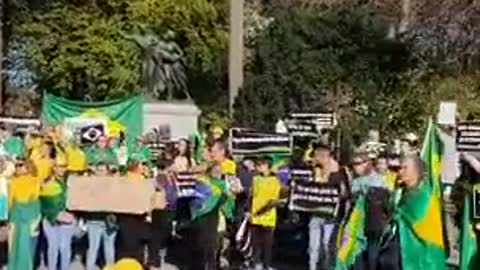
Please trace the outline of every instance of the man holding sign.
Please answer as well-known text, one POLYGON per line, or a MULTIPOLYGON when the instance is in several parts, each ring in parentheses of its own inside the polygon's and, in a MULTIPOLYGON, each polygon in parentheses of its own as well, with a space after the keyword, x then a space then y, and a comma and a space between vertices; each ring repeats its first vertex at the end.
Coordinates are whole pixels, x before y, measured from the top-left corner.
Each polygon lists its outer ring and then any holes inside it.
POLYGON ((339 164, 334 158, 333 152, 328 145, 322 144, 318 144, 314 146, 313 156, 314 172, 314 181, 321 183, 328 183, 339 191, 340 203, 335 217, 327 216, 320 213, 312 215, 309 225, 309 270, 317 270, 317 266, 319 262, 320 253, 324 259, 321 263, 324 269, 332 269, 336 252, 335 247, 336 231, 346 212, 346 200, 349 196, 348 174, 344 168, 340 168, 339 164))

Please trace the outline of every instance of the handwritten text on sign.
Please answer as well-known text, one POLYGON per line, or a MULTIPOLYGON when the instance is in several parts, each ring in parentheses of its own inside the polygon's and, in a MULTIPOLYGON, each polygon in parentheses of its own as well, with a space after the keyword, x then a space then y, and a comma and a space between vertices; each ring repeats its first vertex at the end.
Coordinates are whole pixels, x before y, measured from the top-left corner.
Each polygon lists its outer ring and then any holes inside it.
POLYGON ((457 128, 457 148, 459 151, 474 152, 480 152, 480 121, 470 121, 468 122, 462 122, 458 123, 457 128))
POLYGON ((292 170, 291 174, 292 186, 290 196, 290 201, 289 206, 290 210, 295 211, 308 212, 321 214, 327 217, 334 217, 337 213, 340 200, 339 195, 339 191, 336 186, 329 183, 321 183, 313 181, 313 173, 309 170, 292 170))

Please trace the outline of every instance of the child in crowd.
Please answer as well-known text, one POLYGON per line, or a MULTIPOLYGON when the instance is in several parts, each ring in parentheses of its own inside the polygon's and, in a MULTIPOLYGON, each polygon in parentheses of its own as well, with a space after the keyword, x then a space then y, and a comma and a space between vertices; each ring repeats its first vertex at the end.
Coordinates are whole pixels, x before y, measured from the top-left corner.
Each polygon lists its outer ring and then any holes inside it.
POLYGON ((274 232, 277 220, 277 211, 275 206, 281 196, 282 185, 279 179, 271 170, 271 163, 269 159, 265 157, 256 160, 256 166, 257 174, 253 179, 251 194, 251 225, 253 251, 255 270, 270 269, 272 254, 272 250, 274 238, 274 232))

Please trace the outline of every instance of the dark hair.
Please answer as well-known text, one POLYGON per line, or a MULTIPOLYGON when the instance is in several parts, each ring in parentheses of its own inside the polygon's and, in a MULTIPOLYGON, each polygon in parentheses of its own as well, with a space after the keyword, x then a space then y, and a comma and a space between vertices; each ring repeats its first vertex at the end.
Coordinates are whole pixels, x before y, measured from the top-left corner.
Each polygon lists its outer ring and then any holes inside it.
POLYGON ((49 151, 48 156, 50 159, 55 159, 57 155, 57 151, 55 146, 53 142, 49 141, 48 141, 44 143, 46 144, 45 145, 49 147, 49 151))
POLYGON ((327 144, 319 142, 312 144, 313 148, 312 155, 313 155, 315 151, 327 151, 331 156, 333 153, 333 151, 331 147, 327 144))
POLYGON ((221 139, 214 139, 216 140, 212 140, 209 145, 209 149, 213 148, 216 145, 218 145, 219 148, 225 150, 225 154, 226 154, 227 146, 225 141, 221 139))
POLYGON ((380 153, 377 157, 376 159, 378 160, 381 159, 388 159, 386 154, 384 153, 380 153))
POLYGON ((126 138, 125 135, 126 134, 122 131, 120 131, 119 138, 119 143, 120 145, 124 143, 126 138))
POLYGON ((140 161, 132 161, 128 163, 127 167, 127 171, 131 171, 129 172, 136 170, 141 163, 140 161))
MULTIPOLYGON (((186 159, 187 157, 188 166, 191 167, 192 167, 192 159, 191 142, 187 139, 183 138, 179 140, 179 142, 183 142, 182 141, 186 143, 186 149, 184 154, 183 155, 186 159)), ((177 156, 181 156, 182 154, 178 149, 178 153, 177 156)))
POLYGON ((163 151, 167 154, 168 154, 172 156, 172 158, 177 156, 178 155, 178 151, 174 143, 172 142, 170 142, 165 145, 165 151, 163 151))
POLYGON ((260 165, 267 164, 271 169, 272 165, 273 162, 271 158, 267 156, 262 156, 255 159, 255 163, 257 166, 260 165))
POLYGON ((197 153, 199 151, 200 145, 200 140, 198 136, 194 136, 193 139, 194 140, 190 142, 193 146, 193 153, 197 153))
POLYGON ((165 151, 163 151, 157 160, 157 165, 158 169, 163 170, 164 170, 169 167, 173 164, 173 160, 171 155, 165 151))

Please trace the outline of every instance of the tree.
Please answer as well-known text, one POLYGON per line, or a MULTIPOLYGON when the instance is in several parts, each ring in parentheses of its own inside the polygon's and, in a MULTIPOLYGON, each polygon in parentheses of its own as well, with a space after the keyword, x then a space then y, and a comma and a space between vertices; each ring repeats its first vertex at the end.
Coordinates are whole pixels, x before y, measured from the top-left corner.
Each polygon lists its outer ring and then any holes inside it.
POLYGON ((320 111, 335 110, 340 113, 342 126, 349 126, 349 133, 362 133, 370 128, 388 129, 390 123, 398 117, 395 110, 389 110, 391 103, 406 92, 391 92, 398 84, 398 76, 407 69, 409 57, 407 49, 402 43, 386 39, 387 27, 374 17, 365 9, 319 8, 279 5, 268 10, 275 21, 259 37, 255 44, 256 54, 252 67, 247 73, 246 84, 237 101, 235 119, 237 125, 271 129, 278 119, 287 113, 298 111, 320 111))
MULTIPOLYGON (((18 35, 25 41, 26 47, 21 53, 28 67, 33 71, 41 89, 47 89, 65 97, 81 99, 88 97, 95 100, 103 100, 140 92, 143 86, 141 73, 142 59, 142 51, 137 49, 137 45, 126 38, 122 33, 134 34, 139 25, 144 25, 154 33, 160 36, 170 29, 178 34, 175 40, 185 52, 187 69, 187 75, 196 78, 195 73, 212 73, 217 69, 226 47, 226 22, 221 1, 168 0, 98 1, 45 1, 27 6, 16 18, 18 35)), ((208 95, 211 89, 193 90, 193 97, 208 95)))

